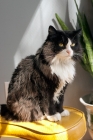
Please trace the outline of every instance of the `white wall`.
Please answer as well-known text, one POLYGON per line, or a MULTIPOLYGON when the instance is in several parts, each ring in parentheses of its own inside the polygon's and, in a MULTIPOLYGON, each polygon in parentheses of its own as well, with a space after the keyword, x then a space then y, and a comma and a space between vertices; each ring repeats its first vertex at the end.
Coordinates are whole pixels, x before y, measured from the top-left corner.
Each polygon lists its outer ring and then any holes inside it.
POLYGON ((63 19, 65 19, 65 16, 67 4, 67 0, 58 0, 60 1, 54 0, 49 1, 45 0, 14 0, 16 1, 10 0, 0 0, 0 103, 5 103, 4 83, 5 81, 9 81, 11 77, 12 71, 13 73, 14 68, 21 58, 25 57, 27 55, 35 53, 36 50, 41 46, 45 39, 47 35, 48 26, 51 24, 53 25, 52 19, 55 17, 55 12, 60 13, 58 14, 62 15, 63 19), (63 8, 60 7, 62 6, 63 8))
MULTIPOLYGON (((50 25, 54 25, 54 23, 51 19, 55 19, 55 13, 58 13, 61 17, 67 24, 72 30, 72 27, 69 22, 67 4, 67 0, 49 0, 51 1, 45 0, 0 0, 0 104, 5 103, 4 82, 10 80, 11 76, 15 66, 16 66, 21 59, 27 55, 35 53, 36 50, 41 46, 47 35, 48 26, 50 25)), ((85 109, 81 103, 79 102, 79 98, 84 95, 92 92, 93 90, 93 80, 91 76, 85 71, 83 69, 80 64, 77 64, 76 69, 77 69, 77 73, 75 79, 75 80, 67 89, 65 97, 64 105, 68 105, 71 106, 76 107, 84 111, 85 111, 85 109)), ((80 3, 80 8, 84 11, 85 11, 88 16, 90 22, 89 23, 92 29, 93 29, 92 25, 93 25, 92 13, 93 13, 91 6, 91 0, 81 0, 83 1, 78 0, 80 3)), ((73 21, 74 16, 73 18, 74 13, 73 10, 71 10, 70 12, 70 8, 72 9, 73 5, 73 4, 72 0, 68 0, 70 1, 68 2, 72 4, 72 6, 70 7, 69 8, 69 14, 72 11, 70 15, 70 20, 73 21), (72 15, 72 20, 71 18, 72 15)), ((87 140, 87 138, 83 140, 87 140)), ((55 26, 57 27, 56 23, 55 26)))

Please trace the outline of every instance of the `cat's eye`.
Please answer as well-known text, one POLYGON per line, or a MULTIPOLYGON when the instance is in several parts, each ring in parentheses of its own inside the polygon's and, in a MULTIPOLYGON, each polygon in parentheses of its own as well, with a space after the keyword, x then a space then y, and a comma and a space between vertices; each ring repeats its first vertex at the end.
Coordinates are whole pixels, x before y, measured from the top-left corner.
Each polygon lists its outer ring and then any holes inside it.
POLYGON ((71 47, 74 47, 75 45, 75 43, 73 43, 72 42, 71 47))
POLYGON ((58 46, 63 47, 63 44, 61 43, 58 44, 60 45, 58 46))

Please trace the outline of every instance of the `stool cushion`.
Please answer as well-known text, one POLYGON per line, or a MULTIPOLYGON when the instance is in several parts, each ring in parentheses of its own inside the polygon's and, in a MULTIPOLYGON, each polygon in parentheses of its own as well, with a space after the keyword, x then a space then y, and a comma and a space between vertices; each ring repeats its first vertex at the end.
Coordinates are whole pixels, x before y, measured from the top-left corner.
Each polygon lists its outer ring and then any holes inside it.
POLYGON ((0 117, 0 127, 1 133, 0 131, 0 136, 15 137, 19 137, 24 139, 33 140, 77 140, 81 139, 84 135, 86 131, 86 123, 84 113, 79 110, 70 107, 66 107, 64 108, 70 111, 70 116, 62 117, 62 120, 57 122, 51 122, 47 120, 45 120, 34 122, 20 122, 6 121, 4 118, 0 117))

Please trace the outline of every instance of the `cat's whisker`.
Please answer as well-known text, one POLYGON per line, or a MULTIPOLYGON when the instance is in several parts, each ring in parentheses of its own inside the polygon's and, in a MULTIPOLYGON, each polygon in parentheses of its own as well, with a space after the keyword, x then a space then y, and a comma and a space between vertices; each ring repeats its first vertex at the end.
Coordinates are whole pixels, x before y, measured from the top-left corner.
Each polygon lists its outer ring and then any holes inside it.
POLYGON ((81 57, 84 57, 79 53, 75 53, 73 54, 81 57))

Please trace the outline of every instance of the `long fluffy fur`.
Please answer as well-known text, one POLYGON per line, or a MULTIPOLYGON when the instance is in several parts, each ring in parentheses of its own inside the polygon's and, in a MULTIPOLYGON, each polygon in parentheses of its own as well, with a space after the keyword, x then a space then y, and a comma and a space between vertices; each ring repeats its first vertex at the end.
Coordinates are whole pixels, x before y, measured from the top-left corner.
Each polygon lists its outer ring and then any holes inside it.
POLYGON ((73 81, 75 74, 75 60, 77 57, 77 53, 81 54, 80 53, 80 47, 78 47, 77 40, 77 32, 66 32, 58 31, 51 26, 49 28, 49 33, 47 38, 42 47, 38 49, 37 53, 34 55, 29 56, 22 60, 19 64, 15 70, 13 74, 9 85, 7 101, 7 106, 2 105, 2 111, 3 109, 5 110, 0 113, 7 119, 21 121, 34 121, 41 120, 44 116, 51 121, 55 121, 60 120, 61 115, 60 115, 63 111, 63 105, 64 95, 67 85, 73 81), (72 37, 74 37, 74 41, 76 41, 76 49, 71 49, 73 55, 71 57, 70 55, 66 57, 64 54, 68 55, 67 49, 68 49, 71 44, 73 39, 72 37), (63 41, 64 47, 62 48, 57 45, 61 42, 63 41), (68 41, 68 38, 70 38, 71 41, 68 41))

